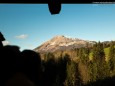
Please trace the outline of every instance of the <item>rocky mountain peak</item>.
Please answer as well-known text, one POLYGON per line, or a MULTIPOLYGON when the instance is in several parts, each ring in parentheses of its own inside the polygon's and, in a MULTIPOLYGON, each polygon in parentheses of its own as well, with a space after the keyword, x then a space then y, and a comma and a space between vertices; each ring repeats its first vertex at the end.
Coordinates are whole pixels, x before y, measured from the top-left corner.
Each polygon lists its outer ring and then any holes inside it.
POLYGON ((36 52, 53 52, 59 50, 64 50, 76 48, 85 47, 88 42, 91 46, 92 42, 91 41, 81 40, 83 39, 73 38, 67 37, 63 35, 58 35, 54 37, 48 41, 44 43, 40 46, 34 49, 36 52))

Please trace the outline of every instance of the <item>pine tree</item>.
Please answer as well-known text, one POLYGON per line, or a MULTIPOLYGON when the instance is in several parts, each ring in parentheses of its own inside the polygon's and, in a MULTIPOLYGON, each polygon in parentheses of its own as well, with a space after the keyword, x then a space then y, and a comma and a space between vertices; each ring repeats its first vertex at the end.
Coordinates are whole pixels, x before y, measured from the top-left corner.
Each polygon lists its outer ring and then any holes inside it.
POLYGON ((110 67, 110 70, 114 70, 115 68, 115 53, 114 42, 112 40, 110 44, 109 55, 109 62, 108 63, 110 67))
POLYGON ((80 75, 78 70, 78 66, 77 63, 76 63, 72 61, 68 63, 67 64, 67 75, 65 85, 68 86, 80 86, 81 81, 80 80, 80 75))

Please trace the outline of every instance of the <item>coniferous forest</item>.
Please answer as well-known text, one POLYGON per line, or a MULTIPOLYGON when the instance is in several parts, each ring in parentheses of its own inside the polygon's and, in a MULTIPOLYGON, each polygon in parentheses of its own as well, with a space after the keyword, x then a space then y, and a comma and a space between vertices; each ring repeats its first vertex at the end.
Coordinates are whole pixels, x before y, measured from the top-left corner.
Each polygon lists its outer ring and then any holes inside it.
POLYGON ((42 79, 42 83, 41 81, 42 86, 115 86, 115 49, 115 41, 110 41, 112 42, 99 42, 95 43, 92 47, 90 47, 87 45, 86 47, 74 49, 63 51, 59 51, 52 53, 47 53, 41 54, 42 62, 42 72, 43 70, 42 79))

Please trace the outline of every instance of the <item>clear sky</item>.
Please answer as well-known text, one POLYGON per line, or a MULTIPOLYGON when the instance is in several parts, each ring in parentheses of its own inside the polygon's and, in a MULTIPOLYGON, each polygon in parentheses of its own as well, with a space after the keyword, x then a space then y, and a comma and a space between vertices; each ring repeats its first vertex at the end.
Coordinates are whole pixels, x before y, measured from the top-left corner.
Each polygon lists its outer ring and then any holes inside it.
POLYGON ((115 4, 62 4, 62 7, 60 13, 55 15, 51 15, 49 11, 48 6, 47 4, 0 4, 0 31, 3 33, 6 40, 4 43, 5 44, 17 45, 20 46, 21 50, 26 49, 33 49, 37 47, 44 42, 48 40, 57 35, 62 35, 69 36, 74 38, 78 38, 86 40, 97 41, 106 41, 115 40, 115 4))

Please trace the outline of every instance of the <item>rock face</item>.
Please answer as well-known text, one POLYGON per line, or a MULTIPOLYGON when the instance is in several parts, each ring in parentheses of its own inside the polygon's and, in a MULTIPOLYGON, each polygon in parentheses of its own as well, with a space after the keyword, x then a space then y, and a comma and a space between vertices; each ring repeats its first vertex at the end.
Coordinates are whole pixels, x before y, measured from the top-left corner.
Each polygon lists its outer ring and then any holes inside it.
POLYGON ((54 37, 50 40, 44 43, 40 46, 34 49, 36 52, 53 52, 59 50, 64 50, 78 48, 84 47, 88 45, 88 46, 92 46, 95 42, 93 41, 89 41, 76 38, 69 38, 62 35, 58 35, 60 36, 56 36, 54 37))

